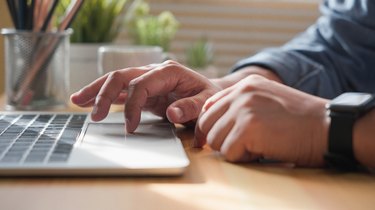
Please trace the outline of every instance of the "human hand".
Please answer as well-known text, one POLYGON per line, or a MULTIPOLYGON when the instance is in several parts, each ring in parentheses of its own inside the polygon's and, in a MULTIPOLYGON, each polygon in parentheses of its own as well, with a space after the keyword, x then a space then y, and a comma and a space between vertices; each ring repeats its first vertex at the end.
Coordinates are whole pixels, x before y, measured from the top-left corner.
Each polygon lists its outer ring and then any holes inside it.
POLYGON ((233 162, 248 161, 261 157, 293 163, 304 166, 323 166, 323 155, 326 150, 329 121, 325 113, 326 100, 313 96, 256 75, 252 75, 242 80, 238 83, 217 93, 206 101, 196 125, 196 146, 203 146, 206 142, 213 149, 221 152, 227 160, 233 162))
POLYGON ((125 104, 125 110, 126 128, 128 132, 133 132, 138 125, 140 120, 141 110, 147 110, 163 117, 167 117, 172 123, 184 123, 197 119, 203 105, 208 98, 220 90, 220 88, 216 86, 203 76, 174 61, 167 61, 161 64, 153 64, 141 67, 124 69, 111 72, 93 82, 71 96, 71 101, 75 104, 82 107, 88 107, 93 106, 93 110, 91 116, 93 120, 99 121, 105 118, 109 111, 111 104, 125 104))

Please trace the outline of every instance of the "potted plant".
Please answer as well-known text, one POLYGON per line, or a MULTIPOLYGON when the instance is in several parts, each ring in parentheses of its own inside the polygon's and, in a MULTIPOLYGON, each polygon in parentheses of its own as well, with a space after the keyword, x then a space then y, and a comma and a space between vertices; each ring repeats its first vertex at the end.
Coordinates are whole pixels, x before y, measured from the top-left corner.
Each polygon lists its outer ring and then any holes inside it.
POLYGON ((163 48, 164 52, 169 52, 171 42, 175 36, 178 29, 179 23, 171 12, 167 11, 164 11, 158 15, 150 15, 150 7, 148 3, 143 0, 135 0, 131 5, 128 10, 125 18, 126 22, 126 26, 127 32, 133 44, 140 45, 159 46, 163 48))
POLYGON ((213 54, 213 49, 212 44, 208 42, 205 38, 201 38, 190 46, 187 50, 186 53, 186 62, 187 66, 188 66, 201 74, 211 78, 217 76, 217 72, 215 68, 212 66, 213 54))
MULTIPOLYGON (((70 74, 70 93, 75 92, 85 85, 91 82, 100 76, 97 67, 97 51, 100 46, 111 44, 117 37, 124 25, 124 16, 128 2, 127 0, 90 0, 84 2, 71 27, 74 31, 71 37, 71 53, 70 74)), ((71 0, 61 0, 57 11, 65 11, 71 0)))

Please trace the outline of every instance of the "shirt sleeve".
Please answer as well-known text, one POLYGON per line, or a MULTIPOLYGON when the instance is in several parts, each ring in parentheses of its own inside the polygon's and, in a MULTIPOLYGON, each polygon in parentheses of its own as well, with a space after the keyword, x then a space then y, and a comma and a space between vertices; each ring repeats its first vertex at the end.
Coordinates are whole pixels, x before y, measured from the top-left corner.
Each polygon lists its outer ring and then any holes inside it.
POLYGON ((355 91, 375 93, 375 1, 371 0, 325 0, 320 7, 322 15, 315 24, 286 44, 282 47, 265 49, 251 57, 241 60, 235 65, 232 71, 237 71, 247 66, 254 65, 262 66, 268 68, 279 76, 285 84, 303 91, 325 98, 332 98, 344 92, 355 91))

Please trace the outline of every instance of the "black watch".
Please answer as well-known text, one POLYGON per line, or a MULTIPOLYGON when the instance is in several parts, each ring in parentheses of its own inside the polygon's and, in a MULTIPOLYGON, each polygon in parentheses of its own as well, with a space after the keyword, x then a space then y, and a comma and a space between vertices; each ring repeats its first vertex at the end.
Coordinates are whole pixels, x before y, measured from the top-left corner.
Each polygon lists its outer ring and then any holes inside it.
POLYGON ((353 127, 356 120, 369 111, 374 105, 375 100, 374 95, 366 93, 359 93, 349 92, 340 95, 327 104, 327 108, 331 119, 328 137, 328 150, 324 157, 325 161, 328 166, 341 171, 354 171, 359 169, 359 165, 354 155, 352 137, 353 139, 353 127))

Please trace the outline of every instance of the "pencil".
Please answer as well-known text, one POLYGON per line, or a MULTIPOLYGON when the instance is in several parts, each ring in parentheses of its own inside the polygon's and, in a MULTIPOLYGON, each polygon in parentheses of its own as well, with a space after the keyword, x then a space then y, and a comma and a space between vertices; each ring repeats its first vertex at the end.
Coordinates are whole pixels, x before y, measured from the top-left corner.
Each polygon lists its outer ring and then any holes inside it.
POLYGON ((19 29, 24 30, 25 28, 25 22, 26 6, 27 8, 26 1, 24 0, 18 0, 18 17, 19 25, 19 29))
POLYGON ((78 11, 83 3, 83 0, 76 0, 73 4, 73 1, 69 6, 64 18, 64 19, 60 25, 59 27, 59 31, 61 31, 65 30, 70 26, 76 15, 78 11))
POLYGON ((40 25, 39 20, 40 12, 41 14, 42 2, 44 0, 35 0, 34 10, 33 25, 33 31, 35 32, 39 31, 39 27, 38 26, 40 25))
POLYGON ((33 18, 34 19, 35 2, 35 1, 36 0, 31 0, 30 6, 28 8, 28 28, 26 29, 31 30, 33 29, 34 22, 33 18))
POLYGON ((46 31, 47 27, 48 28, 50 21, 57 6, 59 2, 59 0, 54 0, 54 1, 46 17, 42 26, 41 31, 44 31, 42 32, 46 31))
MULTIPOLYGON (((25 101, 24 99, 30 96, 30 86, 34 80, 36 76, 43 69, 42 67, 51 59, 61 40, 61 38, 54 38, 49 45, 42 49, 36 52, 38 59, 31 65, 27 75, 23 79, 22 83, 21 83, 19 88, 12 99, 13 102, 17 103, 21 103, 25 101)), ((69 9, 67 10, 63 21, 58 28, 59 31, 63 31, 67 29, 70 25, 75 17, 83 2, 83 0, 77 0, 69 5, 69 9)))

